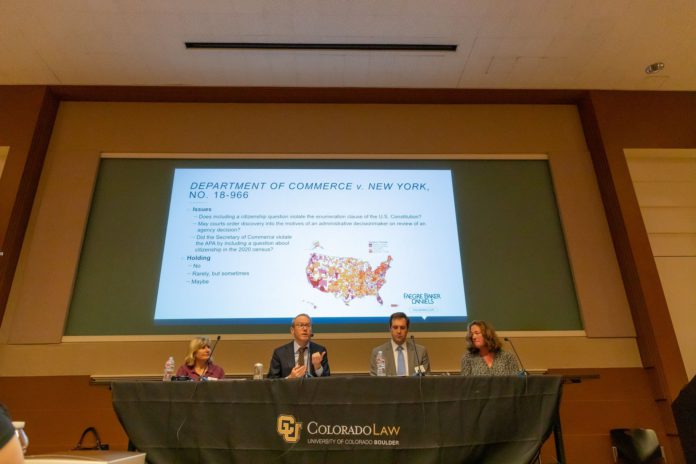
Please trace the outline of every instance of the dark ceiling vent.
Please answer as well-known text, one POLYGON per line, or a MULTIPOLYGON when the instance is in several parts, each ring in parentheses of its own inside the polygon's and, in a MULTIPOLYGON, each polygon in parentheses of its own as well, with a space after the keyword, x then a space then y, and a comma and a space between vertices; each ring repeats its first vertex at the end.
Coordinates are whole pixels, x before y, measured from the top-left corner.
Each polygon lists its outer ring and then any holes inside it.
POLYGON ((186 49, 232 49, 255 50, 342 50, 371 51, 418 51, 453 52, 457 50, 457 45, 447 44, 399 44, 363 43, 354 44, 348 43, 269 43, 247 42, 185 42, 186 49))

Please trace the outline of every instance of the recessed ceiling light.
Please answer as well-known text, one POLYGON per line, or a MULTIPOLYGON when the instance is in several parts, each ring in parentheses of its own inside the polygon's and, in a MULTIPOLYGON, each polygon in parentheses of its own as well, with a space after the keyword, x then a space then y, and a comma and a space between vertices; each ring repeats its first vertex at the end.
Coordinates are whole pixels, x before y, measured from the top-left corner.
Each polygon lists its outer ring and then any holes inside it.
POLYGON ((664 65, 665 66, 663 62, 656 62, 649 65, 645 68, 645 73, 648 74, 654 74, 659 72, 664 69, 664 65))

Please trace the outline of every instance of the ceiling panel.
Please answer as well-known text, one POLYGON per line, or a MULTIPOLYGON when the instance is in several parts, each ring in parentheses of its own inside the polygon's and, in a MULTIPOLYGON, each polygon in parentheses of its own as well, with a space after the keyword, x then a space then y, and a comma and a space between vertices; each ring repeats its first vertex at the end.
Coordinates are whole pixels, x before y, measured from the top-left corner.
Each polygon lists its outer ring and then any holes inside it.
POLYGON ((655 90, 696 90, 696 0, 435 0, 427 3, 417 0, 211 0, 206 2, 182 0, 67 0, 52 2, 35 0, 1 0, 0 5, 0 84, 189 85, 479 88, 577 88, 655 90), (186 50, 184 41, 457 44, 457 52, 416 53, 412 52, 228 50, 186 50), (658 61, 666 63, 662 73, 649 76, 643 71, 648 64, 658 61))

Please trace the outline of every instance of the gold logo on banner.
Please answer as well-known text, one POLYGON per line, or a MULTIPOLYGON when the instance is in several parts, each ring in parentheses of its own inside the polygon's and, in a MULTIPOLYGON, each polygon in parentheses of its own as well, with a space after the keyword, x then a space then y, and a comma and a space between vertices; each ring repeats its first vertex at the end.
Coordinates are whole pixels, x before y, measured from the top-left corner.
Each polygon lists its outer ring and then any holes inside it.
POLYGON ((286 443, 297 443, 300 438, 300 432, 302 427, 302 423, 297 421, 293 415, 280 414, 277 419, 277 432, 283 439, 286 443))

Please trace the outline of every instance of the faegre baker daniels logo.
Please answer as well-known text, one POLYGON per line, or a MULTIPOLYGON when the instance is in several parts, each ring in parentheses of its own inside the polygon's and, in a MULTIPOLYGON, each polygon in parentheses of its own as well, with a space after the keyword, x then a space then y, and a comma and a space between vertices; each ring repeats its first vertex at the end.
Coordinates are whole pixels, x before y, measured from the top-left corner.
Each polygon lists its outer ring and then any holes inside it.
MULTIPOLYGON (((308 436, 306 440, 308 445, 368 446, 399 446, 400 425, 385 425, 373 423, 369 424, 325 424, 315 421, 311 421, 306 424, 305 431, 308 436)), ((277 419, 277 433, 288 443, 297 443, 300 439, 300 432, 303 427, 303 423, 298 421, 292 414, 280 414, 277 419)))

